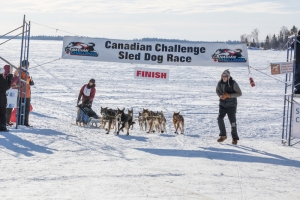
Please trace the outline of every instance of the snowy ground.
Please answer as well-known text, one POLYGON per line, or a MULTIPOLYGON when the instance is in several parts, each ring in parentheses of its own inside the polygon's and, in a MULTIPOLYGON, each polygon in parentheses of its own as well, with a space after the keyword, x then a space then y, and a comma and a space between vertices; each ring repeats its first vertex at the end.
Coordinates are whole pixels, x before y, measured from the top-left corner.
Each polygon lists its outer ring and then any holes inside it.
MULTIPOLYGON (((29 128, 21 126, 6 133, 0 133, 0 199, 126 199, 130 200, 155 199, 264 199, 300 199, 299 189, 300 165, 300 145, 289 147, 281 144, 284 84, 256 71, 251 71, 256 84, 255 88, 250 88, 248 69, 243 67, 230 68, 231 74, 241 87, 243 94, 238 100, 237 124, 240 140, 237 146, 232 146, 230 136, 222 145, 216 142, 219 130, 217 126, 218 98, 215 93, 215 87, 224 68, 214 67, 152 66, 170 69, 170 82, 134 80, 133 75, 135 65, 129 64, 109 63, 69 60, 60 60, 46 65, 35 67, 40 64, 59 58, 61 54, 62 42, 46 41, 30 41, 30 70, 35 84, 32 88, 32 99, 33 111, 30 115, 30 123, 35 127, 29 128), (135 116, 144 108, 161 111, 167 116, 168 132, 150 134, 140 131, 136 125, 128 137, 123 132, 118 136, 112 134, 106 135, 104 130, 96 128, 89 129, 71 125, 75 122, 76 112, 75 106, 79 90, 91 78, 96 78, 97 92, 93 108, 99 115, 100 107, 123 108, 133 108, 135 116), (171 121, 173 112, 181 111, 185 119, 185 135, 175 135, 171 121)), ((264 73, 271 74, 268 65, 271 61, 285 61, 286 53, 275 51, 259 51, 249 50, 250 63, 253 67, 263 69, 264 73)), ((16 65, 19 58, 20 40, 16 40, 0 46, 0 55, 16 65)), ((284 81, 284 75, 279 75, 274 77, 284 81)), ((226 125, 229 133, 229 123, 226 117, 226 125)), ((152 67, 144 64, 140 67, 152 67)), ((0 66, 5 64, 0 60, 0 66)))

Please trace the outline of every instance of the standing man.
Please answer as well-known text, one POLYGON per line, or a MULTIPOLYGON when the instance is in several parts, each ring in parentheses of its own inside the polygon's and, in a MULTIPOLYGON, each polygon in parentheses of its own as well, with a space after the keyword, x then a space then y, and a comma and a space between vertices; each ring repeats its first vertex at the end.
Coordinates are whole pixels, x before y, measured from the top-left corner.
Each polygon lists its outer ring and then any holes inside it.
POLYGON ((79 93, 77 104, 78 105, 82 96, 82 104, 86 105, 90 107, 92 106, 93 100, 95 96, 96 92, 95 86, 96 87, 95 83, 95 79, 91 78, 88 84, 83 85, 79 93))
POLYGON ((219 107, 218 124, 220 132, 219 136, 221 137, 216 141, 218 142, 222 142, 227 139, 226 130, 224 122, 224 118, 227 113, 231 126, 232 144, 236 145, 239 138, 237 132, 236 119, 237 101, 237 97, 241 97, 242 93, 237 82, 233 80, 230 74, 229 70, 225 70, 221 75, 221 79, 218 83, 216 88, 216 92, 220 99, 219 102, 219 107))
POLYGON ((5 72, 4 68, 0 68, 0 130, 1 132, 5 131, 9 131, 6 127, 6 112, 7 100, 6 91, 10 89, 11 82, 12 78, 12 74, 8 74, 5 79, 4 76, 4 72, 5 72))
POLYGON ((296 41, 292 41, 291 48, 294 49, 294 42, 297 42, 296 43, 296 65, 294 77, 294 81, 295 89, 294 93, 296 94, 300 94, 300 29, 298 32, 298 37, 297 35, 296 41))

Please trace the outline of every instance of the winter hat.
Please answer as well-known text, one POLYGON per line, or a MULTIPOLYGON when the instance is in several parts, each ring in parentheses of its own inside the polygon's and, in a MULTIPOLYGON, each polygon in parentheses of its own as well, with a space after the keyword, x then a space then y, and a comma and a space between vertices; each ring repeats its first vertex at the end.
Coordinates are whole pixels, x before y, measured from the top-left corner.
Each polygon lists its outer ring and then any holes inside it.
POLYGON ((90 82, 94 84, 95 84, 95 79, 91 78, 93 79, 90 79, 89 83, 90 82))
MULTIPOLYGON (((227 70, 224 70, 221 76, 223 75, 224 74, 228 76, 228 81, 230 77, 230 73, 229 69, 225 69, 227 70)), ((222 78, 223 77, 221 77, 221 78, 222 78)))
POLYGON ((223 74, 227 75, 228 79, 227 78, 228 85, 230 85, 229 82, 230 76, 231 78, 229 69, 225 69, 227 70, 224 70, 221 76, 221 80, 222 80, 222 76, 223 74))
POLYGON ((6 65, 4 66, 5 74, 6 75, 10 73, 10 65, 6 65))
POLYGON ((3 74, 5 72, 4 68, 0 68, 0 74, 3 74))
POLYGON ((27 66, 29 66, 29 61, 25 60, 23 60, 22 63, 22 67, 27 66))

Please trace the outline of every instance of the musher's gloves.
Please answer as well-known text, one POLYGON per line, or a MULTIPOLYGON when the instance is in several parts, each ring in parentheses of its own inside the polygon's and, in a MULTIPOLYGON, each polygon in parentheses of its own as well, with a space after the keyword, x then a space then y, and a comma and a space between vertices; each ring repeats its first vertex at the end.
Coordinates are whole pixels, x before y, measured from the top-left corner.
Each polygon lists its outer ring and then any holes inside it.
POLYGON ((230 94, 226 93, 224 93, 221 98, 223 100, 224 100, 228 98, 230 98, 230 94))
POLYGON ((29 83, 32 87, 34 84, 32 77, 30 77, 30 82, 29 83))

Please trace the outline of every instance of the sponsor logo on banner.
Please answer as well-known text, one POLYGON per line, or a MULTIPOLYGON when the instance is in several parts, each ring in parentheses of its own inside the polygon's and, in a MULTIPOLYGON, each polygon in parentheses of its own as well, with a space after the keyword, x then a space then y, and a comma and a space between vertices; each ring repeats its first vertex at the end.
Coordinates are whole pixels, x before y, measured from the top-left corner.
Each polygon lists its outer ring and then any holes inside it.
POLYGON ((293 112, 292 119, 293 117, 292 122, 292 137, 299 138, 300 140, 300 98, 294 98, 295 103, 293 103, 293 112))
POLYGON ((242 49, 233 49, 235 50, 229 49, 219 49, 212 55, 212 59, 216 62, 235 62, 247 62, 247 60, 242 54, 242 49))
POLYGON ((168 81, 169 79, 169 70, 165 69, 146 68, 139 68, 137 66, 134 70, 134 78, 139 79, 145 79, 160 80, 164 80, 168 81))
POLYGON ((94 43, 90 43, 74 42, 70 42, 65 48, 65 52, 68 54, 78 56, 85 56, 98 57, 98 52, 94 50, 95 45, 94 43))
POLYGON ((291 62, 279 62, 277 63, 273 63, 269 64, 271 65, 271 74, 274 75, 281 74, 292 73, 293 71, 293 63, 291 62))

